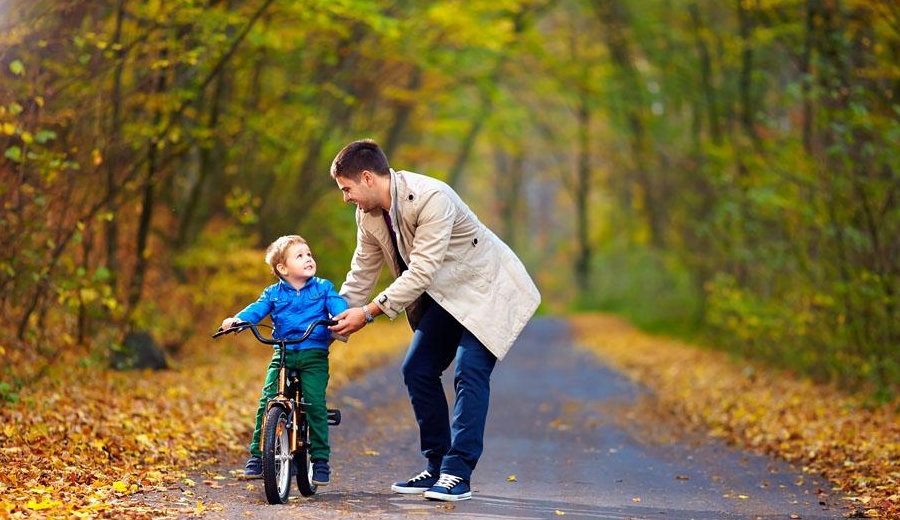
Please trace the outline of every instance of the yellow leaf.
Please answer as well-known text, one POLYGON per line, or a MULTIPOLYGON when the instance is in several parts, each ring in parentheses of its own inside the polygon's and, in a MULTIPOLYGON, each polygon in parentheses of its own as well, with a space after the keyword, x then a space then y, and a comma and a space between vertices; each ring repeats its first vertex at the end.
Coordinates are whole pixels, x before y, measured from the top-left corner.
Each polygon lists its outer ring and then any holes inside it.
POLYGON ((6 135, 11 135, 15 134, 15 125, 11 124, 13 123, 3 123, 2 127, 3 131, 6 135))
POLYGON ((27 503, 25 507, 32 510, 41 510, 48 509, 61 506, 63 502, 56 500, 52 500, 48 497, 44 497, 40 503, 32 499, 27 503))
POLYGON ((517 479, 516 475, 510 475, 507 477, 507 481, 510 482, 516 482, 517 480, 517 479))
POLYGON ((381 454, 378 451, 370 449, 365 449, 364 452, 365 455, 370 456, 378 456, 381 454))
POLYGON ((558 516, 562 516, 566 513, 560 510, 555 510, 555 515, 558 516))
POLYGON ((123 492, 127 491, 128 487, 124 482, 120 481, 115 481, 112 486, 115 491, 119 492, 123 492))

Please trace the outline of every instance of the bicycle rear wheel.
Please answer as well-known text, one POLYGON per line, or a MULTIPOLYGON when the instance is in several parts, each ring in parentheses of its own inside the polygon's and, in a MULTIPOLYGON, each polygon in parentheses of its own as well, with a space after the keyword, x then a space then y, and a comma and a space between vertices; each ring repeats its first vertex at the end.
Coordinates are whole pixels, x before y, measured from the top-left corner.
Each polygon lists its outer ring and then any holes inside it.
POLYGON ((299 417, 298 448, 293 457, 294 463, 296 467, 296 477, 298 487, 302 496, 310 496, 315 494, 317 490, 317 486, 312 483, 312 462, 309 457, 309 429, 306 414, 298 409, 299 417))
POLYGON ((281 406, 273 406, 267 413, 263 434, 262 464, 264 485, 266 497, 270 504, 282 504, 287 502, 290 491, 290 482, 292 463, 290 449, 290 439, 286 412, 281 406))

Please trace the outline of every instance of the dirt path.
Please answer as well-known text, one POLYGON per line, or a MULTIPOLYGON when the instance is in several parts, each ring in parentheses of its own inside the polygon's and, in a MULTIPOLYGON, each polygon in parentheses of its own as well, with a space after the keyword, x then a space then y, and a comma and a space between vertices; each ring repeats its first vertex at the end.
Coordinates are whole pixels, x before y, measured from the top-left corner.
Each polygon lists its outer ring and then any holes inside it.
POLYGON ((204 518, 251 519, 316 518, 426 518, 437 515, 491 519, 574 518, 645 519, 842 519, 841 505, 825 483, 808 476, 784 463, 750 453, 737 451, 702 437, 685 434, 660 421, 653 396, 573 347, 568 325, 555 319, 538 319, 527 328, 507 359, 496 368, 484 456, 473 476, 473 500, 450 505, 390 493, 390 483, 420 471, 422 464, 415 425, 396 363, 371 373, 366 379, 341 390, 331 401, 342 409, 344 422, 332 430, 333 483, 312 498, 304 498, 294 489, 289 504, 269 507, 265 502, 261 481, 241 481, 234 478, 244 459, 232 460, 206 473, 190 476, 195 485, 134 497, 148 505, 168 507, 174 517, 187 518, 203 513, 204 518))

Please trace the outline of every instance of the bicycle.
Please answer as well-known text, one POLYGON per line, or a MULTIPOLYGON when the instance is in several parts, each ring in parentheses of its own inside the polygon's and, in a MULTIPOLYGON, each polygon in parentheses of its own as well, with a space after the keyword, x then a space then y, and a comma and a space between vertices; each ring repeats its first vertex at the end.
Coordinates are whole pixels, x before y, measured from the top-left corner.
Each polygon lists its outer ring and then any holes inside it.
MULTIPOLYGON (((338 323, 332 320, 317 320, 310 324, 302 336, 294 340, 267 338, 260 334, 257 325, 247 322, 238 322, 228 329, 216 331, 213 338, 250 329, 259 342, 279 347, 279 372, 277 394, 267 402, 262 432, 262 469, 266 498, 270 504, 283 504, 287 502, 290 492, 290 480, 292 469, 296 469, 297 485, 302 496, 310 496, 316 493, 317 487, 312 481, 312 462, 309 458, 309 427, 306 414, 306 402, 303 397, 299 371, 286 368, 285 353, 287 345, 298 344, 306 340, 317 326, 324 325, 329 326, 338 323)), ((328 424, 333 427, 341 423, 341 412, 337 409, 327 409, 328 424)))

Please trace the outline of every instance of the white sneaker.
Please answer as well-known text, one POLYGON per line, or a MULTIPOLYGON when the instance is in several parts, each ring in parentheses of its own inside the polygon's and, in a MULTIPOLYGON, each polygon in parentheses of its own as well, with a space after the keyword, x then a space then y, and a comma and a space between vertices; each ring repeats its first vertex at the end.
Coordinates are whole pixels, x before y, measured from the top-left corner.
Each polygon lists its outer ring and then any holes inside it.
POLYGON ((391 489, 394 493, 407 494, 419 494, 423 493, 435 485, 438 479, 426 470, 404 482, 397 482, 392 485, 391 489))
POLYGON ((471 499, 472 496, 469 483, 462 478, 448 474, 441 474, 436 484, 429 489, 424 493, 424 497, 431 500, 452 501, 459 501, 471 499))

